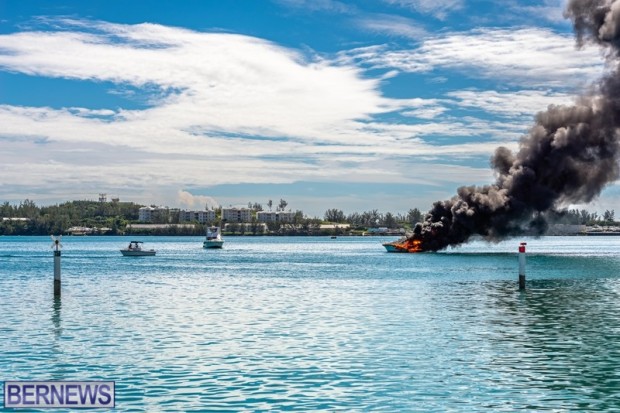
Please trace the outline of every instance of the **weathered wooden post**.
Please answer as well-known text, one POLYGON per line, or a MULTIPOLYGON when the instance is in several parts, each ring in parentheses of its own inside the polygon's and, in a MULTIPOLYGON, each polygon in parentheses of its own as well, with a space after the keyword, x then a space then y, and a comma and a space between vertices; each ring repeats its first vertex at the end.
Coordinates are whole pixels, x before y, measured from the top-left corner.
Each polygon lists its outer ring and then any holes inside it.
POLYGON ((526 242, 521 242, 519 246, 519 290, 525 290, 526 273, 525 269, 526 261, 526 242))
POLYGON ((53 243, 52 247, 54 250, 54 296, 61 296, 61 249, 62 245, 60 244, 61 234, 57 237, 51 236, 53 243))

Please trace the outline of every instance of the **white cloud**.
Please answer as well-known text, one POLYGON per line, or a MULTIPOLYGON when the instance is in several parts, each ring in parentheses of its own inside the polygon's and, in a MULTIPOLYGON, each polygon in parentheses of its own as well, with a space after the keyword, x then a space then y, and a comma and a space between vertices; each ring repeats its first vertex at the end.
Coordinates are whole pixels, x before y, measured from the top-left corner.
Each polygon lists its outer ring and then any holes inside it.
POLYGON ((376 14, 372 15, 368 15, 357 20, 358 25, 367 30, 374 32, 395 36, 418 40, 427 36, 428 34, 421 24, 411 19, 399 16, 380 14, 376 14))
POLYGON ((422 119, 434 119, 442 114, 447 111, 447 107, 436 106, 430 107, 406 111, 402 113, 405 116, 409 116, 416 117, 422 119))
POLYGON ((242 132, 260 130, 274 134, 315 134, 317 126, 324 128, 331 123, 381 112, 383 100, 376 90, 378 81, 364 79, 352 68, 336 67, 320 61, 308 62, 299 54, 259 39, 229 34, 199 33, 147 24, 132 26, 124 26, 99 23, 100 35, 69 32, 44 33, 36 32, 0 36, 0 46, 4 51, 0 57, 0 65, 9 70, 28 74, 86 80, 102 80, 141 86, 154 84, 162 88, 182 91, 168 95, 158 108, 140 113, 143 118, 154 117, 163 111, 182 122, 196 122, 214 130, 221 130, 242 132), (116 43, 117 38, 123 39, 123 43, 116 43))
MULTIPOLYGON (((212 136, 222 132, 330 141, 334 127, 344 122, 351 122, 393 109, 395 101, 383 98, 378 90, 379 79, 363 79, 357 68, 336 66, 320 60, 308 60, 298 53, 263 40, 244 36, 216 33, 202 33, 147 24, 128 26, 97 23, 98 34, 75 32, 31 32, 0 36, 0 65, 7 70, 34 75, 130 84, 139 87, 154 85, 169 92, 155 102, 156 107, 139 111, 119 110, 112 123, 105 125, 93 120, 88 126, 85 119, 74 119, 68 111, 60 110, 3 108, 16 117, 21 111, 22 121, 35 120, 39 126, 45 121, 55 140, 87 140, 109 143, 122 140, 135 147, 170 150, 170 141, 196 143, 198 138, 184 133, 187 129, 197 127, 212 136), (79 126, 97 129, 78 138, 66 131, 67 125, 79 126), (56 121, 61 122, 60 129, 49 127, 56 121)), ((13 132, 0 127, 2 133, 13 132)))
MULTIPOLYGON (((66 30, 55 32, 28 32, 0 35, 0 67, 5 70, 37 76, 113 82, 115 93, 124 93, 125 88, 150 96, 151 107, 139 111, 120 108, 59 108, 0 105, 0 154, 1 194, 11 194, 13 183, 43 194, 55 191, 66 199, 80 198, 79 194, 103 191, 148 202, 157 193, 167 190, 167 198, 188 206, 207 200, 178 188, 202 187, 234 183, 288 183, 303 180, 357 182, 394 182, 432 185, 444 182, 440 177, 460 181, 472 168, 457 172, 445 168, 445 163, 425 163, 425 176, 411 173, 412 167, 400 167, 402 157, 436 159, 449 156, 453 161, 474 156, 487 156, 500 144, 513 144, 526 128, 522 120, 496 121, 472 117, 455 119, 449 115, 449 107, 478 105, 482 110, 507 116, 524 109, 510 110, 510 99, 527 110, 554 97, 553 92, 508 93, 464 91, 448 94, 446 99, 389 99, 381 93, 382 82, 394 75, 394 71, 369 79, 359 66, 308 56, 261 39, 231 34, 205 33, 150 24, 125 25, 67 20, 56 22, 66 30), (423 121, 410 124, 412 114, 423 121)), ((451 35, 426 41, 421 48, 401 54, 378 47, 354 51, 351 55, 363 62, 405 71, 418 64, 418 71, 441 65, 460 68, 482 67, 488 54, 488 76, 496 76, 506 66, 505 77, 513 76, 510 57, 495 62, 485 45, 506 36, 514 41, 527 33, 498 32, 483 37, 482 31, 459 40, 451 35), (450 61, 449 54, 460 49, 462 54, 450 61)), ((537 75, 550 67, 532 61, 520 79, 526 84, 529 75, 537 82, 550 76, 537 75)), ((562 56, 566 62, 591 75, 595 67, 562 56)), ((504 45, 514 52, 519 48, 506 39, 504 45)), ((558 36, 565 53, 567 40, 558 36)))
POLYGON ((206 209, 214 209, 219 208, 220 205, 213 197, 201 195, 195 195, 190 192, 183 190, 179 190, 177 202, 181 205, 186 207, 190 209, 195 209, 195 208, 203 210, 206 209))
POLYGON ((535 5, 524 5, 517 1, 508 5, 512 15, 518 18, 521 17, 528 20, 535 19, 540 19, 557 24, 569 24, 569 22, 564 18, 563 13, 566 8, 566 4, 568 0, 544 0, 535 5))
MULTIPOLYGON (((436 149, 430 145, 411 140, 438 125, 398 125, 373 122, 372 133, 367 133, 373 115, 436 104, 433 100, 413 99, 386 99, 379 91, 379 79, 364 79, 356 68, 335 65, 319 60, 309 61, 300 54, 259 39, 239 35, 203 33, 148 24, 127 26, 99 22, 93 25, 97 33, 67 32, 31 32, 0 36, 0 65, 9 70, 45 76, 107 81, 138 86, 155 85, 172 91, 159 100, 157 106, 144 110, 85 110, 0 106, 0 133, 17 137, 25 131, 32 135, 44 136, 53 141, 86 144, 98 143, 141 150, 146 152, 201 156, 238 156, 241 146, 245 155, 252 157, 316 151, 315 143, 346 146, 351 150, 373 146, 377 152, 390 151, 390 144, 399 151, 414 154, 436 149), (263 139, 246 139, 255 136, 263 139)), ((81 22, 69 21, 79 28, 81 22)))
POLYGON ((450 33, 425 40, 420 47, 412 49, 392 50, 385 46, 374 46, 356 49, 341 53, 341 62, 355 62, 364 67, 397 69, 406 72, 429 72, 437 68, 446 68, 459 70, 471 77, 483 77, 504 80, 507 84, 534 87, 554 87, 579 86, 598 78, 602 74, 603 66, 599 50, 593 47, 577 51, 573 37, 566 35, 561 35, 545 29, 535 28, 521 29, 479 29, 466 33, 450 33))
POLYGON ((469 108, 473 108, 487 112, 509 117, 524 116, 531 119, 536 113, 547 109, 548 105, 569 105, 574 103, 574 96, 550 91, 527 90, 512 92, 482 91, 476 90, 463 90, 446 93, 446 95, 457 100, 456 105, 469 108))
POLYGON ((526 14, 531 17, 541 18, 550 22, 555 23, 562 23, 567 22, 563 15, 564 8, 560 6, 546 6, 533 6, 521 7, 517 8, 516 12, 522 12, 526 14))
POLYGON ((442 19, 446 18, 448 14, 462 9, 464 5, 464 0, 383 0, 385 3, 392 4, 411 9, 421 13, 432 15, 438 19, 442 19))
POLYGON ((325 11, 335 13, 349 13, 353 11, 354 7, 339 1, 333 0, 273 0, 276 2, 286 7, 306 10, 315 11, 325 11))

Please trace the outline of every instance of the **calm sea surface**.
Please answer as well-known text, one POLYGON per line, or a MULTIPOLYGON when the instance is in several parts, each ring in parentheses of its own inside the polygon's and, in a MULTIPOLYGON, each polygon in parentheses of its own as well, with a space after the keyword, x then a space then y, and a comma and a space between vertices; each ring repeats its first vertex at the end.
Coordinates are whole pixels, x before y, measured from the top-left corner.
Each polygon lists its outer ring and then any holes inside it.
POLYGON ((395 238, 355 237, 227 237, 224 250, 203 250, 200 237, 142 237, 146 247, 158 250, 155 257, 122 257, 119 251, 131 238, 122 237, 65 237, 62 261, 62 299, 53 298, 53 256, 48 237, 0 237, 0 380, 115 380, 117 411, 305 411, 387 412, 562 411, 620 411, 620 237, 551 237, 528 240, 527 291, 518 292, 517 239, 497 245, 475 242, 443 253, 387 254, 379 243, 395 238))

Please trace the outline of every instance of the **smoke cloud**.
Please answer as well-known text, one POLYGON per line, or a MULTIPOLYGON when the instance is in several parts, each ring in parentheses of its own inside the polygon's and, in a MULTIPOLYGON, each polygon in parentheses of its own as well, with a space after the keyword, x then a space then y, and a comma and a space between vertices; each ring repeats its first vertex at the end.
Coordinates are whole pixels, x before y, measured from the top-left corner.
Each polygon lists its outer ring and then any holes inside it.
POLYGON ((179 203, 186 206, 190 208, 211 209, 215 209, 220 207, 217 201, 213 198, 209 196, 198 195, 194 195, 187 191, 179 190, 177 194, 179 203))
POLYGON ((465 242, 475 233, 490 241, 497 241, 507 237, 528 233, 543 234, 548 229, 544 214, 571 203, 587 203, 597 197, 605 186, 618 178, 620 150, 618 129, 620 122, 620 76, 617 60, 620 49, 620 0, 569 0, 564 16, 573 21, 578 47, 592 42, 601 45, 611 70, 607 75, 592 86, 589 94, 579 97, 573 106, 550 106, 547 111, 538 113, 530 132, 521 138, 518 151, 514 153, 505 147, 497 148, 490 162, 498 178, 493 185, 460 187, 453 198, 435 203, 423 222, 416 225, 413 236, 399 246, 410 251, 435 251, 465 242))

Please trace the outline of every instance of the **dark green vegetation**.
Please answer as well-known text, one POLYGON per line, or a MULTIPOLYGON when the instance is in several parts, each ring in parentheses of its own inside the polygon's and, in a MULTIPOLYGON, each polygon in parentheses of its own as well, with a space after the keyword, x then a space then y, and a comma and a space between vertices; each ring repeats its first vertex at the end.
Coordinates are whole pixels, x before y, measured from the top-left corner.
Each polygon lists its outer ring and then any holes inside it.
MULTIPOLYGON (((63 234, 76 227, 93 228, 92 234, 123 235, 127 234, 146 235, 204 235, 204 225, 197 222, 179 224, 179 215, 178 210, 171 209, 157 215, 151 224, 160 224, 156 227, 145 228, 134 224, 145 224, 138 221, 138 211, 143 205, 127 202, 72 201, 52 206, 37 206, 32 200, 26 200, 17 205, 4 202, 0 207, 0 235, 38 235, 63 234)), ((384 214, 374 210, 346 215, 338 209, 328 209, 323 219, 306 217, 301 210, 295 212, 292 222, 286 223, 276 222, 258 223, 255 213, 251 223, 225 223, 224 233, 228 235, 331 235, 360 234, 371 228, 410 228, 423 217, 417 208, 409 211, 408 215, 396 215, 389 212, 384 214)), ((262 205, 249 203, 247 207, 255 211, 263 210, 262 205)), ((288 203, 281 199, 275 210, 283 211, 288 203)), ((218 221, 206 224, 219 224, 219 210, 218 221)))
POLYGON ((345 216, 344 211, 337 209, 328 209, 325 213, 324 218, 326 222, 343 223, 350 224, 352 227, 363 228, 383 227, 388 228, 410 228, 422 220, 422 214, 418 208, 410 209, 406 215, 396 214, 389 212, 384 214, 375 209, 359 213, 355 212, 345 216))
POLYGON ((138 211, 141 205, 129 202, 106 202, 84 201, 73 201, 51 206, 37 206, 32 200, 26 200, 15 206, 5 202, 0 206, 0 216, 2 220, 0 224, 0 235, 36 235, 59 234, 66 232, 71 226, 81 226, 95 228, 109 228, 108 233, 114 235, 123 233, 128 223, 138 219, 138 211), (14 218, 25 218, 20 221, 14 218))
MULTIPOLYGON (((204 235, 204 225, 197 222, 180 224, 178 210, 171 209, 169 213, 158 216, 153 224, 161 224, 155 228, 133 227, 129 224, 139 224, 138 212, 142 205, 131 202, 123 202, 71 201, 51 206, 37 206, 32 200, 26 200, 17 205, 6 202, 0 205, 0 235, 43 235, 67 233, 70 228, 80 227, 93 228, 92 234, 123 235, 204 235)), ((301 211, 296 211, 292 222, 288 223, 277 222, 262 224, 256 221, 255 214, 251 223, 228 223, 225 228, 226 235, 330 235, 361 234, 373 228, 381 228, 393 230, 400 228, 410 229, 423 218, 422 212, 417 208, 410 209, 407 214, 380 213, 377 209, 359 213, 355 212, 347 215, 341 210, 333 208, 326 211, 323 219, 306 217, 301 211), (333 224, 327 227, 323 224, 333 224)), ((607 210, 602 216, 583 210, 574 209, 555 214, 549 221, 564 224, 600 225, 618 225, 614 218, 614 210, 607 210)), ((255 211, 262 210, 262 205, 255 203, 247 206, 255 211)), ((276 210, 283 210, 287 204, 283 199, 276 210)))

